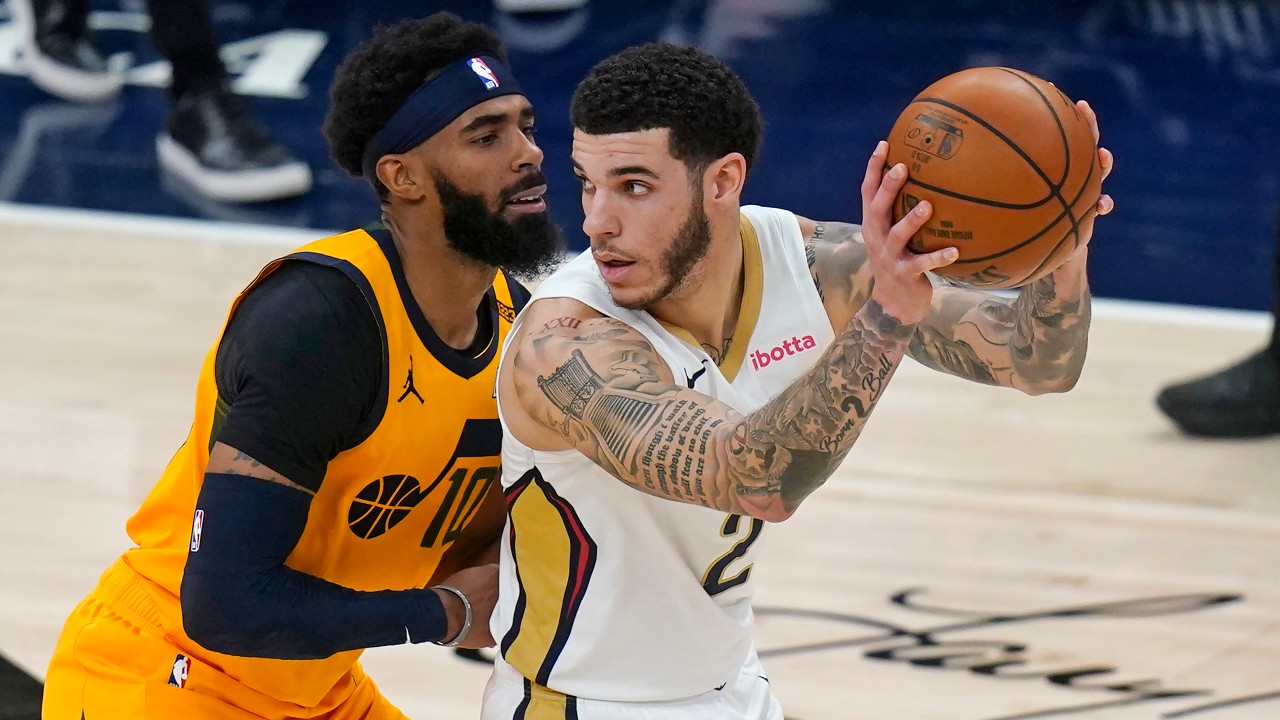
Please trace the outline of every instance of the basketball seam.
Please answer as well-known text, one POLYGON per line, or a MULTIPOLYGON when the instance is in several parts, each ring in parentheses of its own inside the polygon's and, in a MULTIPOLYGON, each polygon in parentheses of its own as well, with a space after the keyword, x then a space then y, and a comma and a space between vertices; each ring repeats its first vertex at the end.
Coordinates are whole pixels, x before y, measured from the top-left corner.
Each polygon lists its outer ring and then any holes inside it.
POLYGON ((1008 203, 969 196, 909 178, 907 184, 931 191, 947 197, 989 207, 1014 210, 1026 210, 1040 207, 1049 202, 1053 197, 1052 193, 1033 203, 1025 204, 1008 203))
MULTIPOLYGON (((1026 280, 1041 272, 1049 260, 1069 237, 1075 236, 1075 248, 1079 247, 1079 239, 1078 222, 1085 220, 1094 209, 1090 209, 1085 212, 1078 221, 1072 223, 1072 231, 1065 234, 1061 239, 1034 270, 1028 273, 1019 281, 1019 285, 1025 284, 1026 280)), ((1091 161, 1089 172, 1076 195, 1072 200, 1070 208, 1073 208, 1083 195, 1097 167, 1096 155, 1092 163, 1091 161)), ((1064 217, 1074 217, 1069 210, 1064 210, 1064 213, 1060 215, 1039 234, 1042 234, 1054 226, 1064 217)))
MULTIPOLYGON (((1019 244, 996 253, 980 257, 953 261, 952 265, 973 264, 1002 257, 1019 250, 1036 241, 1065 218, 1071 217, 1070 208, 1064 208, 1062 212, 1036 233, 1019 244)), ((1083 194, 1093 173, 1093 166, 1072 203, 1077 202, 1083 194)), ((1064 239, 1072 234, 1071 232, 1064 234, 1064 239)))
MULTIPOLYGON (((1061 182, 1055 183, 1029 155, 1009 137, 989 123, 966 109, 948 101, 930 97, 918 97, 913 102, 938 104, 970 118, 998 138, 1023 159, 1048 187, 1049 195, 1034 204, 1012 204, 966 196, 909 179, 908 183, 952 198, 983 205, 1005 209, 1022 210, 1038 207, 1055 198, 1062 207, 1062 212, 1042 229, 1024 241, 994 254, 956 261, 953 265, 965 265, 985 262, 1008 255, 1023 248, 1039 239, 1066 217, 1071 225, 1069 230, 1046 258, 1051 257, 1068 237, 1073 237, 1075 245, 1079 246, 1079 221, 1074 214, 1074 205, 1084 193, 1095 170, 1096 162, 1090 163, 1089 172, 1072 202, 1068 204, 1061 191, 1070 173, 1071 156, 1069 142, 1061 119, 1044 93, 1023 75, 1008 68, 996 68, 1014 76, 1032 88, 1038 95, 1053 118, 1063 143, 1064 159, 1064 170, 1061 182)), ((1024 276, 1029 278, 1044 267, 1044 261, 1036 269, 1024 276)))
MULTIPOLYGON (((1028 85, 1040 97, 1046 108, 1052 115, 1058 128, 1065 158, 1064 167, 1061 180, 1051 186, 1060 189, 1065 183, 1070 174, 1071 163, 1070 146, 1062 120, 1050 101, 1035 83, 1031 82, 1024 74, 1010 68, 999 67, 998 70, 1011 74, 1028 85)), ((1047 174, 1045 178, 1048 183, 1047 174)))
MULTIPOLYGON (((1074 236, 1075 247, 1079 248, 1079 221, 1073 213, 1074 203, 1068 205, 1062 195, 1061 190, 1070 174, 1071 164, 1071 149, 1062 120, 1050 101, 1035 83, 1031 82, 1025 75, 1010 68, 997 68, 1014 76, 1029 86, 1041 99, 1052 116, 1058 128, 1063 147, 1064 157, 1064 170, 1061 182, 1050 186, 1052 194, 1063 205, 1066 216, 1070 219, 1071 227, 1068 235, 1074 236)), ((1048 178, 1034 161, 1028 160, 1047 182, 1048 178)), ((1092 175, 1092 166, 1090 173, 1085 179, 1082 189, 1087 186, 1088 182, 1092 175)), ((1075 200, 1080 199, 1078 194, 1075 200)))

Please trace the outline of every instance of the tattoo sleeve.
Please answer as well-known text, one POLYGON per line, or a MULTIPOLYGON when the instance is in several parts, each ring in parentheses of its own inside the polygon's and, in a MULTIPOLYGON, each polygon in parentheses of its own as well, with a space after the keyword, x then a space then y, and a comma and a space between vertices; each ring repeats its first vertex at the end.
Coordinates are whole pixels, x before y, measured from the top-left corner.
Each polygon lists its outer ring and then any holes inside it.
POLYGON ((854 314, 869 297, 872 287, 865 247, 861 240, 860 225, 835 222, 819 222, 805 242, 805 251, 811 276, 834 327, 838 330, 846 326, 854 314))
POLYGON ((1055 275, 1051 274, 1023 289, 1014 303, 1015 325, 1011 346, 1016 372, 1029 385, 1049 391, 1062 391, 1072 388, 1082 372, 1087 349, 1088 333, 1091 322, 1091 300, 1087 288, 1076 297, 1061 297, 1057 291, 1055 275))
POLYGON ((745 508, 766 519, 789 516, 804 498, 819 487, 835 470, 855 443, 903 355, 913 329, 887 314, 875 299, 868 299, 854 316, 845 331, 837 336, 812 369, 763 407, 736 423, 730 436, 728 460, 733 475, 742 479, 735 490, 745 508))
POLYGON ((1031 394, 1065 391, 1073 387, 1083 368, 1090 322, 1090 302, 1087 290, 1072 299, 1058 296, 1055 277, 1051 274, 1022 289, 1014 299, 956 287, 936 287, 930 314, 917 328, 909 349, 912 357, 926 366, 981 383, 1013 387, 1031 394))
MULTIPOLYGON (((1066 391, 1072 387, 1083 369, 1090 318, 1089 294, 1085 283, 1068 297, 1059 293, 1054 273, 1026 287, 1014 298, 947 285, 937 278, 930 315, 917 326, 909 347, 910 356, 928 367, 980 383, 1013 387, 1032 394, 1066 391)), ((873 287, 859 226, 833 222, 818 222, 804 244, 811 275, 834 327, 841 328, 867 300, 873 287)))
POLYGON ((576 329, 552 322, 520 339, 514 351, 514 383, 522 405, 542 425, 552 428, 601 467, 628 484, 653 495, 770 520, 782 520, 827 479, 851 449, 906 350, 913 329, 885 313, 878 303, 868 300, 811 369, 763 407, 745 416, 708 396, 675 383, 670 370, 642 334, 612 319, 584 320, 576 329))

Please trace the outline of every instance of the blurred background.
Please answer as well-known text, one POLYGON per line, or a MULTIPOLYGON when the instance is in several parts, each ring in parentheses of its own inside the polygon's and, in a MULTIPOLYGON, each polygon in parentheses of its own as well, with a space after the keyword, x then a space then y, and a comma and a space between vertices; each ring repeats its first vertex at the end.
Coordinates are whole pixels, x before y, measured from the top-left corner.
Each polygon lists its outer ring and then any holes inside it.
POLYGON ((319 131, 329 81, 339 59, 378 24, 443 8, 495 25, 509 46, 513 64, 540 114, 539 141, 546 150, 552 212, 579 248, 581 214, 568 162, 567 104, 575 84, 597 60, 630 44, 658 38, 696 44, 724 58, 739 71, 762 105, 766 122, 764 153, 747 192, 747 201, 782 206, 815 218, 857 220, 856 187, 866 156, 914 94, 943 75, 974 65, 1008 65, 1048 78, 1073 98, 1090 100, 1100 116, 1104 141, 1117 155, 1117 169, 1107 185, 1120 210, 1102 225, 1090 262, 1097 295, 1256 310, 1270 308, 1272 225, 1280 189, 1280 58, 1280 9, 1275 2, 1212 0, 1113 0, 1046 2, 978 0, 896 3, 825 0, 593 0, 553 13, 520 11, 546 2, 425 2, 317 0, 310 2, 211 0, 211 13, 234 90, 252 98, 258 118, 273 136, 312 168, 315 188, 294 200, 254 205, 220 204, 159 171, 153 140, 168 115, 167 65, 146 37, 150 19, 141 0, 94 1, 91 23, 110 62, 128 67, 125 92, 112 102, 85 105, 62 102, 31 85, 19 60, 20 38, 7 2, 0 5, 0 202, 340 230, 364 224, 377 214, 371 192, 330 163, 319 131))
MULTIPOLYGON (((630 44, 659 39, 698 45, 736 67, 762 106, 766 139, 744 199, 825 220, 860 221, 857 189, 868 155, 916 93, 944 75, 972 66, 1009 65, 1040 76, 1094 107, 1117 166, 1106 186, 1118 209, 1099 223, 1088 261, 1096 302, 1086 374, 1069 394, 1030 399, 904 365, 854 453, 802 521, 783 524, 761 556, 757 635, 774 687, 793 720, 847 720, 853 697, 869 717, 909 720, 1016 720, 1024 718, 1273 720, 1280 716, 1280 440, 1207 440, 1179 432, 1153 402, 1163 385, 1237 361, 1271 338, 1280 152, 1280 0, 859 1, 849 0, 308 0, 210 0, 209 9, 230 88, 253 103, 248 115, 221 104, 205 125, 272 139, 310 170, 310 189, 290 199, 233 203, 194 186, 157 159, 157 137, 181 103, 169 97, 170 67, 148 36, 152 17, 144 0, 88 0, 103 61, 124 72, 124 89, 104 102, 68 102, 32 84, 12 0, 0 0, 0 718, 36 718, 47 659, 68 612, 129 541, 123 526, 188 430, 196 371, 234 296, 265 262, 304 242, 378 219, 374 193, 330 162, 320 131, 328 85, 339 60, 378 25, 445 9, 495 27, 538 114, 551 211, 574 248, 584 248, 577 184, 570 171, 568 105, 574 86, 598 60, 630 44), (881 620, 909 629, 991 614, 1027 669, 1003 675, 929 656, 887 658, 864 635, 881 620), (1102 607, 1086 622, 1045 608, 1102 607), (908 587, 928 591, 921 608, 901 602, 908 587)), ((403 646, 370 651, 362 661, 389 697, 419 720, 473 717, 488 669, 437 649, 403 646)), ((1261 414, 1253 436, 1280 433, 1280 373, 1267 364, 1250 385, 1234 375, 1201 395, 1228 419, 1246 402, 1261 414)))

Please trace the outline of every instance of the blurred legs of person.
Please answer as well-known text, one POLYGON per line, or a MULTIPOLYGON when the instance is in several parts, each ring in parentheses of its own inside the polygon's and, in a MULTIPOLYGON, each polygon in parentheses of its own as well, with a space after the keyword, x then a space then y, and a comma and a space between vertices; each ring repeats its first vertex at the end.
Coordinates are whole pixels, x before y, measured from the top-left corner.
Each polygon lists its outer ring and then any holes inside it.
POLYGON ((1188 435, 1208 437, 1258 437, 1280 434, 1280 208, 1278 208, 1273 296, 1274 305, 1272 337, 1268 346, 1226 368, 1208 375, 1164 388, 1157 397, 1157 406, 1188 435))
POLYGON ((77 102, 101 102, 115 97, 121 91, 122 79, 119 73, 112 71, 99 49, 92 31, 88 25, 88 0, 11 0, 9 6, 24 34, 22 49, 28 71, 34 83, 46 92, 67 100, 77 102))
MULTIPOLYGON (((273 140, 254 115, 249 101, 231 91, 205 0, 148 0, 153 44, 172 64, 171 110, 163 131, 157 137, 157 154, 161 167, 208 197, 225 202, 259 202, 296 196, 307 192, 313 183, 310 168, 273 140)), ((119 94, 123 80, 104 59, 88 23, 88 0, 12 0, 17 18, 26 26, 25 59, 34 83, 47 92, 71 101, 88 102, 107 100, 119 94)))
POLYGON ((258 202, 292 197, 307 192, 313 183, 310 168, 273 140, 253 114, 248 100, 230 91, 226 70, 220 59, 206 0, 148 0, 153 44, 172 62, 173 78, 170 89, 172 109, 165 128, 157 140, 157 153, 161 166, 209 197, 230 202, 258 202))

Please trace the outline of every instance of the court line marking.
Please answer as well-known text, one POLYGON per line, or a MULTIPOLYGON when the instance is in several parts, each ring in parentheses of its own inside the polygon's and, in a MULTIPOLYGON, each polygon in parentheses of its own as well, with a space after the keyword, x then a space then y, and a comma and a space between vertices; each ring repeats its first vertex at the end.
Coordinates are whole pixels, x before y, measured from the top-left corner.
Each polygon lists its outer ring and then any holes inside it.
MULTIPOLYGON (((0 202, 0 226, 22 224, 79 232, 113 232, 164 236, 179 241, 246 244, 290 248, 342 231, 145 215, 0 202)), ((1164 325, 1266 332, 1271 327, 1272 314, 1268 312, 1096 297, 1093 306, 1095 316, 1100 318, 1147 322, 1164 325)))
POLYGON ((0 224, 26 224, 48 229, 87 232, 110 232, 168 236, 178 241, 219 242, 273 246, 295 246, 336 233, 329 230, 146 215, 0 202, 0 224))

